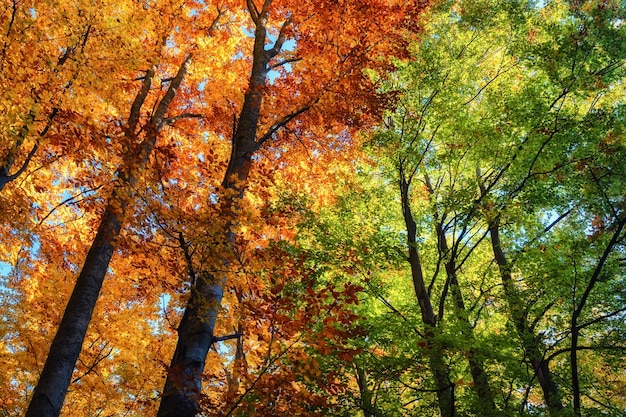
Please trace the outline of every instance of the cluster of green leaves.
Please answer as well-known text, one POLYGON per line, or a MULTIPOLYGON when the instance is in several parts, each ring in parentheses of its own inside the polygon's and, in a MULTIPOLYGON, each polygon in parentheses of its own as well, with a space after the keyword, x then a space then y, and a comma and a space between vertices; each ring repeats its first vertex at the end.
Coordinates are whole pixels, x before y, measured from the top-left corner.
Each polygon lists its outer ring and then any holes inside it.
MULTIPOLYGON (((435 397, 419 308, 404 253, 406 245, 398 182, 408 178, 412 211, 417 225, 417 244, 425 277, 438 320, 438 344, 445 350, 449 379, 454 383, 458 415, 487 415, 490 411, 477 398, 478 391, 467 361, 472 354, 483 363, 495 397, 496 415, 619 415, 626 410, 622 394, 626 376, 620 369, 624 351, 624 265, 626 205, 624 165, 626 158, 624 91, 626 33, 623 25, 624 5, 615 1, 566 2, 445 2, 431 11, 421 40, 413 45, 413 57, 400 63, 387 89, 396 93, 398 101, 366 148, 375 166, 356 182, 330 213, 317 220, 317 239, 325 248, 336 247, 344 255, 349 247, 359 250, 358 267, 342 268, 366 290, 360 307, 367 333, 353 367, 345 368, 355 378, 351 404, 366 415, 432 415, 435 397), (466 306, 458 309, 446 265, 452 265, 466 306), (538 369, 547 369, 556 392, 550 401, 543 391, 538 369), (506 264, 496 258, 497 248, 503 251, 506 264), (500 239, 493 248, 496 230, 500 239)), ((338 267, 346 263, 344 258, 331 261, 338 267)))

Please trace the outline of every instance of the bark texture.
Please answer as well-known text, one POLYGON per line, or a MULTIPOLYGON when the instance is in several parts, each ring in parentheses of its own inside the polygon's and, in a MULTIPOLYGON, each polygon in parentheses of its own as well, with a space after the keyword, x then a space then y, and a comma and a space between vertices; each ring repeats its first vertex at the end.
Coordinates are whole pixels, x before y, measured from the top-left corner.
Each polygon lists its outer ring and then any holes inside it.
POLYGON ((73 291, 54 339, 51 345, 48 357, 45 364, 26 413, 26 417, 40 417, 59 416, 76 362, 80 353, 85 335, 111 258, 114 250, 114 242, 120 231, 123 208, 116 208, 112 201, 118 201, 114 193, 110 200, 103 216, 96 236, 87 255, 86 259, 73 291))

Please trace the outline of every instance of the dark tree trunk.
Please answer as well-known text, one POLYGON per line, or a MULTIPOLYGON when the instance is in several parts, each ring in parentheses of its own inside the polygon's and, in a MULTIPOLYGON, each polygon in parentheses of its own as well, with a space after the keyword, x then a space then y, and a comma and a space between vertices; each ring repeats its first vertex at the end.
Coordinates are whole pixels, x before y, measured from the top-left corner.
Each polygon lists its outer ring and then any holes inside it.
POLYGON ((459 321, 464 339, 469 347, 467 349, 467 356, 475 391, 480 401, 480 411, 483 416, 491 416, 495 417, 500 415, 496 407, 493 393, 483 363, 483 358, 476 348, 476 342, 471 324, 467 315, 465 304, 458 281, 456 271, 456 254, 449 252, 445 234, 440 224, 436 229, 439 237, 439 248, 442 254, 451 257, 445 266, 448 281, 455 308, 455 318, 459 321))
POLYGON ((204 273, 198 276, 197 281, 194 287, 178 329, 178 343, 171 362, 166 381, 162 398, 157 416, 195 416, 198 408, 202 386, 202 374, 204 370, 206 357, 213 342, 214 328, 221 305, 223 294, 223 278, 217 278, 213 275, 204 273))
POLYGON ((373 401, 373 394, 368 385, 367 376, 364 369, 355 362, 355 367, 360 396, 360 407, 363 412, 363 417, 374 417, 372 399, 373 401))
POLYGON ((48 356, 26 413, 26 417, 42 417, 59 416, 76 362, 80 353, 85 335, 111 258, 114 250, 114 242, 120 231, 123 214, 123 207, 115 207, 114 201, 122 202, 113 193, 102 219, 96 236, 88 253, 84 264, 75 286, 52 344, 48 356))
POLYGON ((579 327, 578 320, 584 308, 593 289, 598 282, 603 268, 612 252, 617 244, 626 238, 626 234, 622 234, 626 225, 626 216, 620 219, 618 215, 613 226, 613 234, 597 264, 591 276, 579 302, 572 314, 570 326, 571 333, 570 360, 573 402, 573 411, 576 416, 581 416, 581 399, 580 384, 578 372, 578 358, 577 354, 578 348, 578 341, 581 328, 579 327))
MULTIPOLYGON (((141 171, 145 166, 156 142, 158 133, 165 123, 165 114, 186 74, 192 56, 188 55, 166 93, 159 103, 153 116, 146 127, 146 135, 136 151, 126 156, 125 166, 116 173, 120 180, 109 199, 95 238, 88 253, 52 344, 42 372, 26 413, 25 417, 55 417, 59 415, 69 386, 74 367, 79 356, 89 323, 123 224, 125 211, 130 199, 124 186, 135 184, 141 171)), ((155 74, 153 68, 147 73, 141 90, 135 98, 128 121, 126 137, 130 144, 134 142, 141 107, 150 89, 151 81, 155 74)))
MULTIPOLYGON (((445 265, 447 282, 440 303, 441 316, 443 316, 443 308, 448 288, 450 289, 453 300, 455 312, 455 317, 460 323, 464 338, 468 343, 467 356, 475 391, 480 401, 480 413, 485 416, 498 416, 499 412, 496 407, 493 393, 483 363, 483 359, 477 349, 473 329, 470 323, 464 299, 458 282, 456 261, 457 257, 456 245, 453 243, 451 250, 448 245, 446 232, 443 226, 443 219, 435 207, 433 215, 435 220, 435 229, 437 236, 439 258, 446 260, 445 265)), ((428 173, 424 171, 424 180, 429 193, 433 196, 434 192, 428 173)))
POLYGON ((524 303, 521 296, 512 279, 510 265, 501 246, 498 218, 491 222, 489 229, 494 257, 499 267, 505 295, 509 308, 510 318, 522 342, 524 349, 543 392, 544 400, 551 415, 556 415, 563 407, 559 392, 550 372, 541 349, 541 343, 537 338, 527 320, 524 303))
MULTIPOLYGON (((215 324, 227 278, 212 271, 201 271, 193 288, 178 330, 177 346, 170 365, 157 417, 193 417, 199 412, 200 406, 199 402, 202 386, 202 374, 209 349, 217 339, 214 334, 215 324)), ((285 37, 284 29, 291 23, 290 18, 285 22, 272 48, 266 50, 267 24, 271 0, 265 0, 260 11, 248 0, 248 10, 256 26, 252 68, 249 81, 249 85, 233 136, 229 163, 222 182, 223 190, 222 217, 225 225, 222 240, 231 250, 235 244, 235 237, 230 229, 234 221, 239 203, 246 189, 253 155, 265 141, 270 139, 275 131, 306 110, 306 107, 284 117, 265 134, 257 138, 259 120, 270 60, 280 53, 285 37)), ((226 271, 232 262, 227 252, 214 254, 221 259, 226 271)))
POLYGON ((402 209, 407 231, 407 235, 409 256, 408 260, 410 264, 413 284, 422 315, 422 320, 426 328, 424 334, 429 362, 429 366, 434 378, 437 391, 437 395, 440 412, 442 417, 455 417, 455 405, 454 384, 450 381, 448 367, 445 360, 444 351, 436 342, 436 336, 438 332, 437 321, 432 305, 431 299, 424 282, 422 266, 417 246, 416 235, 417 227, 411 211, 409 198, 410 180, 406 178, 401 166, 400 169, 400 185, 402 209))

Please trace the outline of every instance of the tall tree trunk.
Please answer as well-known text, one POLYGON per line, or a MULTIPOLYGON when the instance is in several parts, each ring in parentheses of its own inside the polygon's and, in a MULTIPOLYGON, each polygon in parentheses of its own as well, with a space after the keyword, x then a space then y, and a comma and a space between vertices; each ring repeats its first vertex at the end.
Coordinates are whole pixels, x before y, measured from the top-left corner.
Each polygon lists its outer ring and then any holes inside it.
POLYGON ((622 233, 626 224, 626 216, 620 219, 618 215, 613 225, 613 233, 610 240, 604 250, 602 255, 597 263, 580 300, 574 311, 572 313, 570 326, 571 334, 570 357, 571 376, 573 400, 573 411, 576 416, 581 416, 581 398, 580 385, 578 371, 578 359, 577 355, 578 349, 578 342, 580 331, 578 320, 584 308, 593 289, 600 279, 602 270, 606 263, 610 254, 611 254, 617 244, 626 238, 626 234, 622 233))
POLYGON ((178 329, 178 341, 167 376, 160 405, 157 416, 195 416, 198 410, 200 393, 202 388, 202 375, 207 354, 214 340, 214 328, 221 305, 225 277, 217 277, 213 274, 206 272, 201 272, 198 276, 178 329))
MULTIPOLYGON (((461 325, 462 333, 468 345, 467 356, 475 392, 480 401, 480 413, 485 416, 498 416, 499 412, 496 407, 493 392, 490 385, 488 377, 483 364, 483 359, 476 348, 476 342, 473 329, 469 321, 468 314, 463 296, 458 281, 456 269, 456 251, 453 244, 453 250, 449 249, 446 233, 442 225, 443 220, 435 208, 434 214, 435 224, 435 229, 438 241, 438 249, 440 258, 445 260, 445 267, 447 280, 445 288, 450 288, 455 308, 455 317, 461 325)), ((425 171, 424 176, 425 183, 429 193, 433 196, 434 190, 428 175, 425 171)), ((443 303, 445 300, 445 289, 440 304, 443 312, 443 303)))
POLYGON ((118 197, 118 193, 115 189, 109 200, 96 235, 84 263, 56 334, 51 345, 49 353, 26 413, 26 417, 50 417, 59 415, 69 386, 74 367, 80 353, 85 335, 111 258, 114 250, 115 240, 119 234, 127 199, 118 197))
POLYGON ((429 367, 435 380, 439 407, 442 417, 455 417, 455 407, 454 384, 450 381, 448 367, 446 363, 443 350, 436 340, 436 336, 439 331, 430 296, 425 285, 420 257, 417 248, 416 234, 417 227, 411 211, 409 193, 411 178, 407 179, 401 165, 400 170, 400 185, 402 209, 407 231, 407 235, 409 256, 408 260, 410 264, 412 279, 416 295, 420 308, 423 322, 426 328, 424 334, 429 362, 429 367))
POLYGON ((468 318, 464 300, 459 285, 456 272, 455 255, 449 253, 445 233, 442 229, 441 225, 437 225, 437 232, 439 236, 440 251, 450 257, 445 266, 448 284, 451 292, 455 308, 455 317, 461 325, 461 331, 468 347, 467 352, 468 361, 475 391, 480 401, 480 407, 481 415, 486 416, 498 416, 499 412, 495 405, 494 396, 489 383, 488 376, 484 368, 483 359, 476 348, 476 342, 473 330, 468 318))
POLYGON ((556 415, 563 407, 557 386, 553 379, 543 355, 541 343, 528 323, 523 299, 512 279, 511 272, 511 267, 501 246, 499 226, 499 219, 495 218, 489 225, 489 229, 494 257, 499 267, 502 282, 511 320, 521 340, 524 349, 539 383, 542 389, 544 400, 551 415, 556 415))
MULTIPOLYGON (((499 215, 489 211, 485 216, 488 224, 493 255, 499 269, 510 317, 516 331, 521 340, 522 346, 528 358, 542 390, 545 404, 548 408, 550 415, 557 415, 563 407, 557 386, 553 379, 546 361, 542 352, 542 343, 537 337, 527 320, 527 316, 525 312, 525 303, 519 291, 514 284, 511 273, 511 266, 507 259, 500 241, 499 215)), ((476 173, 482 200, 486 199, 488 191, 481 179, 480 169, 477 168, 476 173)))
POLYGON ((501 415, 495 404, 494 395, 490 385, 488 375, 484 367, 482 354, 476 348, 476 341, 471 324, 468 319, 464 301, 455 274, 450 278, 450 286, 452 294, 456 307, 456 316, 462 326, 462 332, 469 346, 467 350, 468 361, 476 394, 480 401, 481 416, 494 416, 501 415))
MULTIPOLYGON (((96 236, 89 250, 58 329, 53 341, 45 364, 26 413, 25 417, 51 417, 59 415, 68 389, 75 364, 79 356, 86 333, 119 235, 124 221, 124 215, 131 198, 125 186, 134 186, 146 164, 154 146, 159 132, 165 124, 165 114, 186 74, 192 56, 188 56, 184 61, 166 93, 159 103, 153 115, 145 128, 146 135, 137 148, 132 150, 126 155, 124 167, 119 169, 117 173, 119 181, 108 200, 105 212, 101 219, 96 236)), ((152 79, 156 73, 153 67, 146 74, 143 84, 132 105, 125 137, 130 145, 135 142, 140 110, 150 89, 152 79)))
MULTIPOLYGON (((201 271, 194 285, 178 330, 177 346, 169 368, 157 417, 194 417, 199 411, 199 402, 202 385, 202 375, 210 346, 218 339, 214 335, 215 324, 220 308, 227 276, 213 271, 201 271)), ((222 182, 222 213, 225 226, 222 239, 225 244, 232 249, 235 244, 235 236, 230 230, 235 220, 235 214, 246 189, 253 155, 265 141, 269 140, 278 129, 309 108, 308 106, 282 118, 264 134, 257 138, 259 120, 270 60, 280 53, 285 37, 285 28, 291 24, 290 18, 285 21, 271 49, 266 49, 267 25, 272 0, 265 0, 262 9, 258 10, 251 0, 247 0, 248 9, 256 28, 251 72, 249 80, 249 85, 233 136, 229 163, 222 182)), ((220 258, 225 271, 232 262, 227 252, 216 254, 220 258)))
POLYGON ((373 401, 373 394, 368 385, 367 376, 365 370, 357 363, 355 363, 355 367, 360 396, 360 402, 359 406, 363 412, 363 417, 374 417, 372 399, 373 401))

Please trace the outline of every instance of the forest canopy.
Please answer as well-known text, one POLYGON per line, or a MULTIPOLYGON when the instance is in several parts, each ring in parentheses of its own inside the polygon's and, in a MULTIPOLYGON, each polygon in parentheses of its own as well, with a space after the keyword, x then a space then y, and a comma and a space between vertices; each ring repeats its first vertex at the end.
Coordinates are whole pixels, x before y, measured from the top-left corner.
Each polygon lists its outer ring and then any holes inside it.
POLYGON ((364 416, 517 416, 626 416, 626 4, 618 0, 473 1, 319 0, 141 0, 97 1, 7 0, 0 12, 0 417, 86 416, 364 416))

